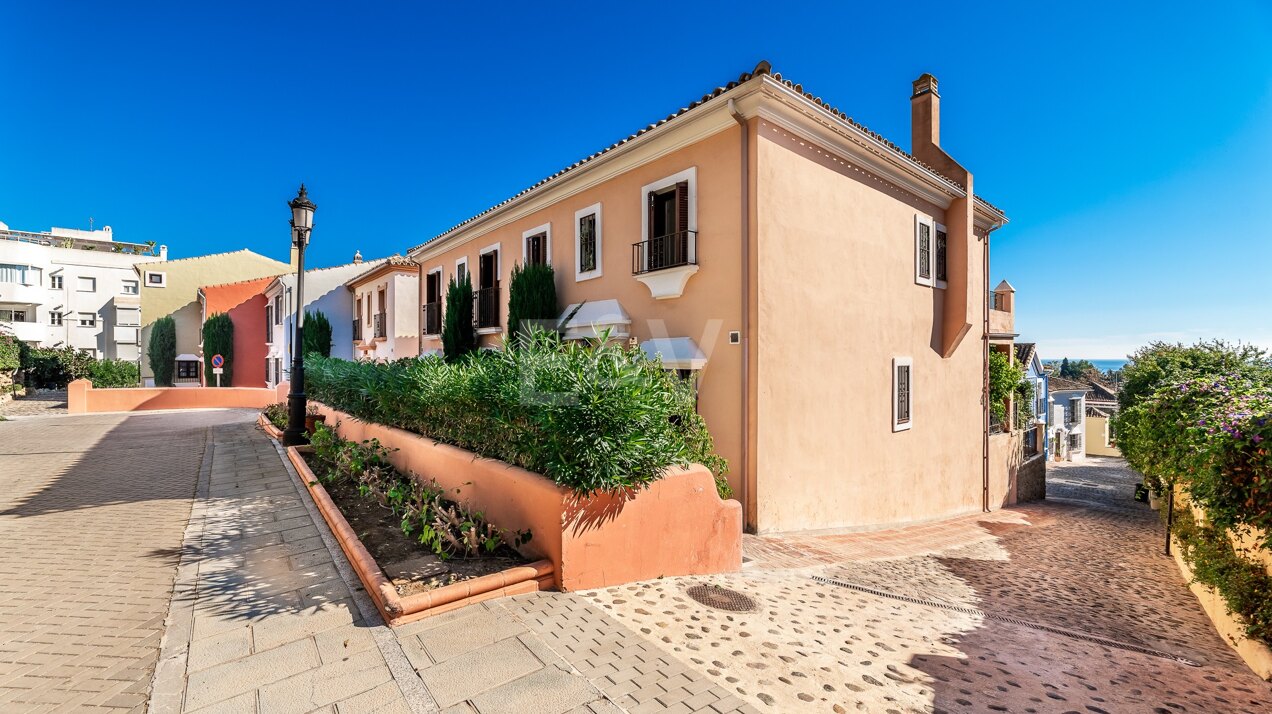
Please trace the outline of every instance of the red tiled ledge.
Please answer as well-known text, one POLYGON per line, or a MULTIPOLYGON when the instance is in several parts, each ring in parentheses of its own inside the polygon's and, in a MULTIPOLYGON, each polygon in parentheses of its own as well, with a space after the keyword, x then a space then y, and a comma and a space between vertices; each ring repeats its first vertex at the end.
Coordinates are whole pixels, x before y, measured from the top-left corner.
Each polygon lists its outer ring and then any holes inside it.
POLYGON ((553 567, 551 561, 543 560, 407 596, 401 596, 376 563, 306 462, 302 454, 309 453, 309 447, 287 447, 287 454, 323 517, 330 527, 350 563, 389 626, 398 626, 485 600, 510 595, 527 593, 549 588, 553 585, 553 567))

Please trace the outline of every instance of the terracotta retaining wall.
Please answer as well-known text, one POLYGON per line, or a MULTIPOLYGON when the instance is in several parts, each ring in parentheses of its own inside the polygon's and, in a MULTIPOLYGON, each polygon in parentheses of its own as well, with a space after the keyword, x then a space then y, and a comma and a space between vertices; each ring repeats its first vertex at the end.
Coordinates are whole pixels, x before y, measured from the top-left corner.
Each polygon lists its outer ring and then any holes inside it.
POLYGON ((217 408, 250 408, 259 409, 276 401, 275 390, 262 388, 168 387, 105 389, 94 389, 90 381, 81 379, 68 383, 68 412, 72 414, 170 409, 217 408))
POLYGON ((665 477, 638 491, 581 498, 540 475, 396 428, 366 423, 313 401, 341 437, 355 441, 378 439, 384 446, 395 450, 390 458, 396 468, 417 477, 435 480, 471 509, 483 512, 491 522, 507 530, 530 530, 534 538, 520 549, 524 556, 551 560, 557 585, 562 591, 595 588, 666 576, 693 575, 735 571, 741 568, 741 506, 737 501, 719 499, 711 472, 701 465, 672 469, 665 477))

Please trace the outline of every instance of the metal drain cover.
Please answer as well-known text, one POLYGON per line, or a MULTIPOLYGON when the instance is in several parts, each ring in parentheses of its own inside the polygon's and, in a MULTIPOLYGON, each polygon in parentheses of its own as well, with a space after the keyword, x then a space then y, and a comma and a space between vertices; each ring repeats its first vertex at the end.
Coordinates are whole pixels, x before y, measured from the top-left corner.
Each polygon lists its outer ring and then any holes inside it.
POLYGON ((758 609, 758 605, 754 599, 738 591, 714 585, 695 585, 686 589, 685 593, 698 603, 716 609, 734 612, 752 612, 758 609))

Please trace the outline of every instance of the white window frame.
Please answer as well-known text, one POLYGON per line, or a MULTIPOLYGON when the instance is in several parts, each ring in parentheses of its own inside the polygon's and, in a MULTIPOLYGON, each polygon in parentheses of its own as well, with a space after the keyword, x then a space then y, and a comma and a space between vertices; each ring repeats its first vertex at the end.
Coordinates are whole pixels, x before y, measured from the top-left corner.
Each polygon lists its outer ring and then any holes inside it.
POLYGON ((453 276, 458 280, 460 272, 460 266, 463 266, 464 275, 467 276, 471 285, 471 273, 469 269, 469 258, 466 256, 455 259, 455 269, 453 276))
POLYGON ((121 280, 121 294, 128 295, 139 295, 140 287, 139 281, 135 280, 126 280, 121 280), (128 289, 131 285, 132 289, 131 291, 128 289))
POLYGON ((78 312, 76 315, 76 325, 82 328, 95 328, 98 326, 99 318, 96 313, 88 312, 78 312), (92 323, 87 325, 83 324, 84 316, 88 316, 92 318, 92 323))
POLYGON ((897 432, 908 430, 912 428, 914 421, 913 397, 915 389, 915 372, 913 366, 913 359, 909 357, 897 357, 892 360, 891 397, 892 431, 897 432), (899 367, 907 367, 909 371, 909 392, 908 396, 909 418, 905 423, 899 422, 899 416, 897 408, 899 383, 897 375, 899 367))
POLYGON ((63 326, 64 323, 65 313, 55 310, 49 310, 49 322, 50 326, 63 326))
POLYGON ((690 253, 692 260, 692 264, 696 265, 697 207, 697 194, 696 165, 674 174, 655 181, 642 187, 641 192, 639 209, 642 223, 640 237, 641 242, 650 240, 649 229, 649 194, 658 193, 683 181, 688 183, 688 209, 687 228, 691 233, 690 253))
POLYGON ((546 234, 545 258, 548 265, 552 265, 552 250, 551 252, 552 240, 551 224, 550 222, 522 232, 522 263, 525 264, 528 258, 528 239, 533 236, 540 234, 546 234))
POLYGON ((597 278, 603 276, 602 204, 598 202, 575 212, 574 219, 574 264, 576 275, 576 283, 597 278), (581 241, 580 220, 589 215, 595 215, 595 242, 596 268, 585 272, 581 268, 581 241))
POLYGON ((933 287, 934 279, 935 225, 934 219, 926 214, 916 213, 914 219, 913 237, 914 243, 914 279, 916 284, 929 287, 933 287), (922 274, 922 254, 920 248, 920 228, 925 225, 929 228, 928 277, 924 278, 922 274))
POLYGON ((48 276, 50 277, 50 289, 60 290, 64 289, 64 276, 59 273, 48 276))
POLYGON ((166 273, 157 271, 145 271, 145 278, 143 286, 144 287, 166 288, 166 273), (151 282, 151 276, 159 276, 159 282, 151 282))
POLYGON ((946 274, 948 279, 949 266, 948 239, 948 231, 945 225, 940 223, 934 223, 934 228, 932 234, 931 261, 931 274, 934 287, 938 289, 946 289, 948 284, 947 280, 940 280, 937 275, 936 271, 937 263, 936 259, 937 249, 937 233, 942 232, 946 234, 946 274))
POLYGON ((77 276, 77 292, 92 293, 96 293, 97 281, 96 277, 87 276, 77 276), (86 280, 91 287, 88 290, 83 288, 86 280))

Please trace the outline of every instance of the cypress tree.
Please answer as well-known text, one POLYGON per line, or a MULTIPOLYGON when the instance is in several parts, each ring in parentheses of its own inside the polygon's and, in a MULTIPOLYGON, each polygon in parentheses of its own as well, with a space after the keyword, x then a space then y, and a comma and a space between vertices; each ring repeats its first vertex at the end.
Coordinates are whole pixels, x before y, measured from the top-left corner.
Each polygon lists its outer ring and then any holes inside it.
POLYGON ((306 311, 303 335, 304 350, 303 354, 307 355, 315 352, 324 357, 330 357, 332 342, 332 327, 326 315, 321 311, 312 312, 306 311))
POLYGON ((204 359, 204 366, 207 386, 217 386, 218 381, 213 373, 212 357, 219 354, 224 358, 223 373, 220 377, 220 386, 225 387, 232 386, 232 374, 234 359, 234 348, 233 321, 227 313, 218 313, 208 318, 202 327, 204 359))
POLYGON ((463 279, 457 282, 453 275, 448 284, 442 333, 443 351, 444 358, 449 362, 457 361, 460 357, 476 348, 476 335, 473 323, 473 291, 469 276, 465 275, 463 279))
POLYGON ((175 322, 171 316, 165 316, 156 320, 152 325, 147 350, 148 363, 154 375, 156 386, 172 387, 175 369, 176 345, 175 322))
POLYGON ((520 264, 513 267, 510 281, 509 296, 509 330, 514 335, 527 333, 532 326, 543 320, 555 320, 559 315, 555 285, 554 269, 549 264, 520 264))

